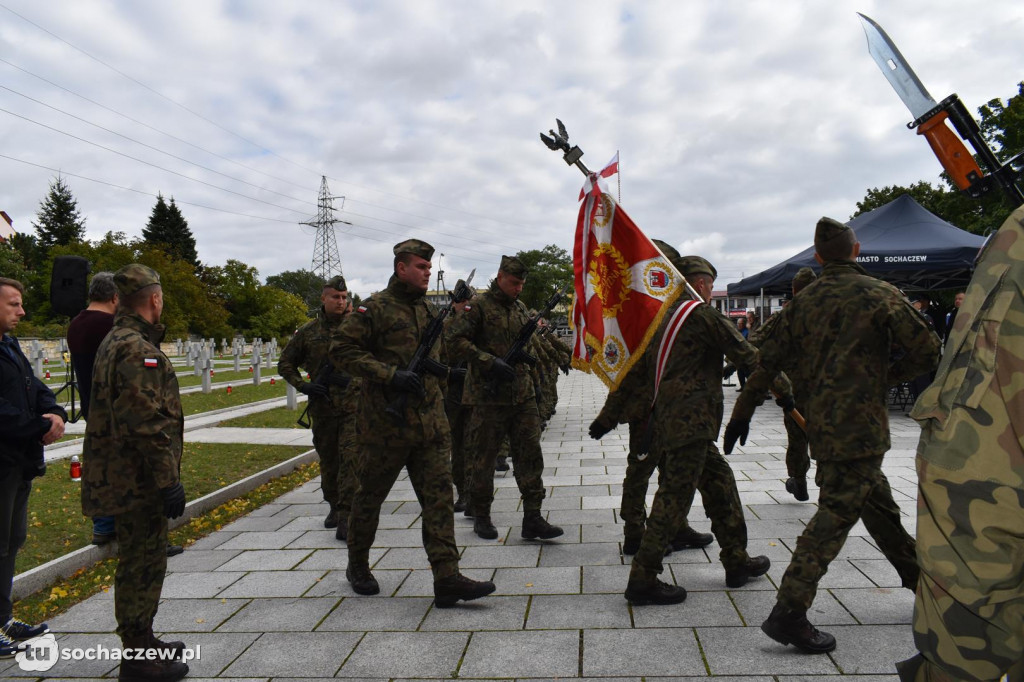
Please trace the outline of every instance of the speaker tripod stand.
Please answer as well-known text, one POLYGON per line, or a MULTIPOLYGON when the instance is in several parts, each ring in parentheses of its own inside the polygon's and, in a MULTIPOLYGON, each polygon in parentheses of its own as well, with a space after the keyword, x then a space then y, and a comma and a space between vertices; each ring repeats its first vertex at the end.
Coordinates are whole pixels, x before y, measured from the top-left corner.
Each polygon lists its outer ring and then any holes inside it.
POLYGON ((70 353, 68 353, 68 360, 66 364, 67 369, 65 382, 54 392, 54 396, 60 396, 64 391, 68 391, 70 400, 67 411, 69 423, 75 423, 82 417, 81 412, 76 405, 76 393, 80 394, 74 371, 74 367, 70 359, 70 353))

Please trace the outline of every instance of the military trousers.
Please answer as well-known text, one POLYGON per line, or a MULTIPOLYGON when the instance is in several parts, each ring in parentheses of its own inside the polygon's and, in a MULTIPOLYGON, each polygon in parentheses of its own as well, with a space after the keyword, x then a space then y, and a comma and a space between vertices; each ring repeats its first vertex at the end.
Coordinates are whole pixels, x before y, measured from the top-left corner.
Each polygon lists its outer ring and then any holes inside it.
POLYGON ((545 494, 542 477, 544 465, 540 442, 540 418, 536 401, 528 400, 517 405, 473 405, 466 428, 466 459, 470 468, 469 509, 474 516, 489 516, 494 495, 494 463, 502 442, 507 436, 513 464, 513 473, 523 501, 523 508, 525 512, 540 511, 545 494))
POLYGON ((118 563, 115 573, 114 607, 118 635, 125 641, 148 634, 151 630, 157 611, 167 564, 167 550, 168 523, 164 515, 161 496, 154 492, 139 507, 115 516, 115 526, 118 544, 118 563))
POLYGON ((465 427, 468 417, 469 409, 455 402, 446 400, 445 409, 449 424, 451 435, 451 467, 453 483, 459 496, 464 495, 468 488, 468 474, 465 462, 465 427))
POLYGON ((664 458, 664 470, 652 506, 640 547, 632 562, 630 581, 651 582, 663 569, 662 560, 666 547, 684 525, 696 491, 700 491, 705 513, 711 521, 711 529, 721 548, 720 559, 724 567, 728 570, 738 567, 747 561, 747 530, 733 471, 713 441, 699 440, 671 446, 651 456, 664 458))
POLYGON ((342 510, 346 515, 351 506, 356 486, 356 475, 358 451, 356 444, 356 418, 355 414, 331 415, 311 414, 314 447, 320 460, 322 493, 324 500, 330 504, 333 510, 342 510))
POLYGON ((377 444, 361 444, 361 461, 358 470, 358 484, 348 521, 348 560, 350 565, 368 566, 369 552, 373 544, 378 526, 381 506, 389 494, 403 467, 407 469, 410 482, 422 508, 422 539, 435 580, 458 574, 459 553, 454 538, 454 504, 449 456, 450 444, 447 440, 406 446, 389 446, 377 444))
POLYGON ((5 623, 12 617, 13 605, 11 598, 17 551, 23 546, 27 536, 27 515, 28 501, 31 490, 31 481, 23 480, 22 472, 18 469, 9 472, 0 479, 0 623, 5 623))
POLYGON ((881 470, 882 456, 843 461, 818 461, 816 479, 819 489, 818 509, 797 541, 791 561, 784 574, 777 596, 778 604, 795 611, 806 612, 814 601, 818 583, 842 548, 849 532, 858 520, 862 520, 870 535, 900 576, 904 586, 914 590, 920 573, 916 562, 914 540, 902 525, 899 508, 894 501, 888 481, 881 470))
MULTIPOLYGON (((646 527, 647 515, 646 500, 650 479, 655 469, 659 471, 659 486, 664 477, 664 458, 656 458, 650 453, 642 459, 638 455, 646 426, 644 421, 629 422, 629 451, 627 455, 627 466, 624 478, 620 510, 620 516, 624 523, 624 538, 639 541, 646 527)), ((681 533, 689 528, 687 520, 684 518, 679 530, 681 533)))
POLYGON ((788 476, 799 478, 806 477, 810 464, 808 441, 806 433, 797 423, 789 413, 784 413, 784 424, 788 437, 788 441, 785 460, 788 476))

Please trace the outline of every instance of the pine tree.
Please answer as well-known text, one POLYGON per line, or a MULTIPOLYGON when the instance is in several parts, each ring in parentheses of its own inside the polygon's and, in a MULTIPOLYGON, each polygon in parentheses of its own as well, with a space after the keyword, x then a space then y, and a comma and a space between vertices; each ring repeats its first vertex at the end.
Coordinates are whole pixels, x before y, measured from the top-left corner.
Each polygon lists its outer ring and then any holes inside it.
POLYGON ((65 245, 83 241, 85 237, 85 222, 77 208, 77 202, 64 180, 58 176, 50 185, 47 197, 42 201, 33 226, 39 235, 38 244, 42 249, 47 250, 56 245, 65 245))
POLYGON ((143 237, 146 242, 165 246, 170 254, 197 267, 199 263, 197 255, 195 239, 187 223, 172 197, 169 204, 164 201, 162 195, 158 194, 157 202, 152 211, 148 224, 143 230, 143 237))

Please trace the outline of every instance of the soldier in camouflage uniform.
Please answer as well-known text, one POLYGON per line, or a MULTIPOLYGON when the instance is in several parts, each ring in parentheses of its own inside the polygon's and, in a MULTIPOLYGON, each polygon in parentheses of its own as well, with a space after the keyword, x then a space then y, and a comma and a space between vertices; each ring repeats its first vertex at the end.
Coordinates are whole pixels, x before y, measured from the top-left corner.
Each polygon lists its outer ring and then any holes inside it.
POLYGON ((330 509, 323 525, 327 528, 336 528, 336 539, 347 540, 347 520, 355 490, 357 461, 355 416, 358 405, 359 381, 353 382, 350 374, 332 368, 328 358, 331 338, 350 311, 347 286, 343 276, 334 277, 323 286, 321 299, 322 305, 315 318, 301 327, 283 349, 278 364, 278 373, 292 386, 309 397, 308 412, 311 419, 314 445, 320 460, 322 494, 330 509), (310 375, 314 381, 305 381, 300 368, 310 375))
POLYGON ((786 307, 760 349, 763 365, 770 371, 785 371, 793 383, 798 403, 807 407, 808 440, 817 464, 816 481, 820 489, 818 510, 798 540, 791 562, 782 579, 775 607, 761 629, 771 638, 815 654, 835 649, 835 637, 812 626, 806 618, 820 579, 842 547, 851 528, 860 519, 908 589, 915 589, 919 573, 914 557, 914 540, 902 526, 899 510, 881 468, 883 457, 890 445, 887 398, 888 386, 931 370, 937 361, 940 343, 919 314, 896 288, 867 274, 855 261, 860 249, 852 230, 842 223, 823 217, 817 224, 814 240, 817 260, 824 265, 821 275, 786 307))
MULTIPOLYGON (((751 375, 736 402, 724 435, 724 452, 730 455, 737 440, 744 444, 749 431, 749 423, 756 409, 765 401, 766 385, 770 382, 775 393, 780 395, 791 393, 791 384, 783 372, 773 375, 760 366, 751 375)), ((806 476, 810 466, 806 433, 793 417, 790 409, 785 409, 783 415, 784 424, 788 438, 786 461, 788 477, 784 487, 799 501, 807 501, 809 497, 807 489, 806 476)), ((778 321, 781 311, 770 316, 764 323, 749 335, 748 341, 758 348, 778 321)), ((815 279, 814 271, 807 266, 798 271, 792 282, 792 290, 794 297, 815 279)), ((801 412, 799 406, 793 405, 801 412)))
POLYGON ((1024 332, 1024 205, 1006 220, 985 248, 954 323, 935 382, 919 398, 911 414, 923 427, 917 453, 918 490, 917 558, 921 569, 914 614, 915 643, 921 654, 897 666, 904 681, 995 680, 1005 674, 1010 681, 1024 680, 1024 447, 1024 352, 1021 341, 1024 332))
POLYGON ((361 465, 357 468, 358 486, 349 517, 347 578, 357 593, 367 595, 379 593, 379 585, 369 569, 369 554, 378 526, 380 509, 404 466, 422 508, 422 536, 434 579, 435 606, 444 608, 489 594, 495 590, 494 583, 474 581, 459 574, 459 553, 455 541, 449 429, 440 384, 449 371, 440 361, 440 343, 430 350, 431 367, 425 377, 407 369, 420 344, 421 337, 436 313, 424 296, 430 281, 432 246, 414 238, 394 246, 394 273, 385 290, 372 296, 341 324, 330 347, 330 360, 336 368, 362 379, 357 434, 361 465))
MULTIPOLYGON (((125 648, 172 649, 180 656, 184 643, 158 641, 152 630, 166 570, 167 520, 184 514, 186 495, 180 477, 183 436, 183 415, 175 371, 169 359, 159 349, 165 328, 158 323, 163 309, 163 296, 158 273, 143 265, 133 263, 118 270, 113 277, 119 293, 119 309, 113 327, 98 348, 94 366, 90 410, 83 447, 82 506, 85 516, 114 515, 118 546, 114 604, 118 632, 125 648)), ((188 672, 188 666, 179 660, 122 660, 119 680, 151 679, 178 680, 188 672)))
POLYGON ((547 352, 547 359, 541 379, 542 402, 540 407, 542 423, 546 424, 555 413, 558 398, 557 387, 559 370, 568 376, 571 360, 571 352, 567 345, 552 332, 546 320, 541 320, 538 329, 538 340, 547 352))
MULTIPOLYGON (((626 471, 624 476, 620 514, 624 524, 623 554, 631 556, 638 551, 647 521, 646 498, 650 480, 655 469, 659 470, 659 482, 664 478, 664 459, 651 456, 643 445, 653 394, 653 383, 629 384, 640 392, 633 394, 620 388, 610 392, 602 409, 595 421, 609 430, 622 423, 629 423, 629 446, 626 471)), ((680 529, 669 543, 667 551, 706 547, 714 541, 713 535, 694 531, 684 516, 680 529)), ((677 250, 666 242, 656 239, 652 242, 672 261, 678 262, 681 257, 677 250)), ((647 370, 638 368, 633 371, 643 372, 647 370)))
MULTIPOLYGON (((664 460, 664 469, 639 548, 634 557, 625 596, 633 604, 676 604, 686 599, 686 589, 656 579, 663 569, 662 560, 667 545, 677 535, 698 489, 714 535, 721 547, 720 557, 726 572, 726 584, 736 588, 767 572, 771 564, 766 556, 750 557, 746 551, 747 537, 745 521, 732 469, 715 446, 723 415, 722 372, 723 354, 739 366, 752 367, 757 363, 757 352, 725 317, 711 306, 702 303, 695 306, 681 326, 668 355, 653 407, 650 457, 664 460)), ((626 377, 618 389, 627 391, 626 395, 643 395, 643 383, 655 386, 658 351, 676 310, 691 299, 682 296, 670 309, 643 359, 626 377)), ((698 256, 688 256, 672 262, 703 300, 709 300, 717 272, 708 261, 698 256)), ((595 421, 590 428, 591 438, 601 438, 612 426, 609 421, 595 421)))
POLYGON ((474 532, 483 539, 496 539, 499 534, 491 521, 490 512, 494 495, 493 470, 496 453, 503 438, 508 434, 516 481, 523 499, 524 517, 521 536, 526 539, 551 539, 563 534, 562 528, 550 525, 540 514, 545 492, 542 479, 544 465, 540 442, 540 419, 535 390, 529 367, 521 363, 513 366, 502 360, 528 319, 526 306, 518 299, 528 271, 519 259, 503 255, 497 277, 488 290, 464 306, 464 310, 448 330, 446 338, 452 358, 470 362, 462 403, 473 406, 466 432, 467 453, 473 460, 470 469, 470 499, 466 514, 474 516, 474 532))
MULTIPOLYGON (((445 401, 445 411, 451 431, 451 465, 453 482, 456 490, 456 499, 453 510, 457 513, 465 511, 468 497, 468 477, 465 465, 465 442, 464 432, 470 409, 462 405, 462 395, 467 371, 464 363, 450 363, 449 377, 444 391, 445 401)), ((445 324, 449 326, 464 307, 457 304, 445 324)), ((463 280, 458 280, 456 290, 465 284, 463 280)))

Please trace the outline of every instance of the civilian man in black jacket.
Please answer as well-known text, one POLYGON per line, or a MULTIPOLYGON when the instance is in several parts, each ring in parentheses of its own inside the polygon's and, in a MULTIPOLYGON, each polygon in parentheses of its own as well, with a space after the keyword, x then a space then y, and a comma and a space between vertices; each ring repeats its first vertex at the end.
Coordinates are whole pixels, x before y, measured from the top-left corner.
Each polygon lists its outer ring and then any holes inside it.
POLYGON ((16 280, 0 277, 0 399, 0 658, 10 658, 20 648, 17 643, 49 632, 46 623, 34 627, 13 618, 12 590, 16 555, 27 537, 27 508, 32 479, 45 473, 43 447, 63 437, 67 414, 57 403, 53 392, 33 375, 29 362, 22 352, 16 339, 8 335, 26 313, 22 305, 23 285, 16 280))

